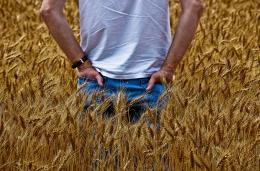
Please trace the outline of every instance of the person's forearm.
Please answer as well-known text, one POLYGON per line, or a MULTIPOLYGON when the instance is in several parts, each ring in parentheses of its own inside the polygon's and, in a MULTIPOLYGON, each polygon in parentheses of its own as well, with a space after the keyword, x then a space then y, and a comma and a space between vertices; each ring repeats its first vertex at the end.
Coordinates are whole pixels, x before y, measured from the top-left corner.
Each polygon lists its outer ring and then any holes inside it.
POLYGON ((84 52, 83 51, 79 45, 65 17, 61 11, 53 10, 41 10, 41 15, 43 19, 48 27, 50 32, 60 47, 72 63, 79 60, 80 58, 84 56, 84 52))
POLYGON ((187 9, 183 9, 178 23, 176 28, 176 32, 174 38, 174 39, 170 48, 167 56, 162 66, 163 70, 170 70, 174 72, 175 71, 177 66, 183 57, 189 46, 195 34, 199 21, 203 9, 202 5, 198 5, 192 7, 192 6, 187 9))

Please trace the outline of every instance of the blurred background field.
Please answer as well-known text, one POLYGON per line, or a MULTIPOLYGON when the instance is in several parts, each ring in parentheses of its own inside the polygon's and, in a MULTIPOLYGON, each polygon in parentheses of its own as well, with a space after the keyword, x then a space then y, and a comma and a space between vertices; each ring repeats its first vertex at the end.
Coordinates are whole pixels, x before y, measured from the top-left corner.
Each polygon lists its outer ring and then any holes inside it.
MULTIPOLYGON (((70 68, 70 64, 67 59, 57 46, 39 16, 40 0, 0 0, 0 157, 0 170, 147 170, 210 170, 255 171, 260 170, 260 36, 260 2, 256 0, 213 0, 205 1, 205 10, 195 38, 191 47, 176 72, 176 78, 173 84, 169 88, 170 102, 161 114, 161 131, 157 133, 153 127, 147 127, 145 120, 149 119, 153 122, 151 111, 147 111, 138 123, 132 124, 126 122, 126 109, 123 98, 117 100, 116 116, 108 120, 102 119, 100 112, 105 108, 105 104, 94 108, 86 113, 87 118, 84 122, 85 140, 80 135, 77 119, 81 111, 85 98, 76 91, 76 73, 70 68)), ((79 38, 78 12, 76 1, 68 1, 66 8, 66 13, 75 35, 79 38)), ((170 1, 172 29, 173 33, 180 11, 179 1, 170 1)))

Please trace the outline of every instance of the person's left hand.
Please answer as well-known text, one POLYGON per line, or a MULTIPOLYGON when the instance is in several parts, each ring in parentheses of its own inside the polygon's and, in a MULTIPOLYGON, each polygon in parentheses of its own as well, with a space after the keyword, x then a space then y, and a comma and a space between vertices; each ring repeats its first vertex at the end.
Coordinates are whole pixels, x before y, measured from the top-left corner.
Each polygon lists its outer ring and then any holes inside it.
POLYGON ((161 68, 161 69, 153 74, 152 75, 149 81, 148 85, 146 89, 146 91, 148 91, 152 90, 153 86, 154 88, 155 83, 160 82, 164 82, 168 83, 172 82, 174 78, 174 74, 173 70, 172 70, 161 68))

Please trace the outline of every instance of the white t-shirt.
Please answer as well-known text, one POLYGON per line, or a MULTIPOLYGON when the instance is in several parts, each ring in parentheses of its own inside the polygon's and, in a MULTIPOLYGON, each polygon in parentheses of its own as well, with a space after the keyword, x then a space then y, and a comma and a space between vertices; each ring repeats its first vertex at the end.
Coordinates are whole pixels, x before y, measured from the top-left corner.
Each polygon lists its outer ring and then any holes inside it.
POLYGON ((80 30, 81 40, 80 44, 82 49, 86 53, 96 69, 104 76, 117 79, 128 79, 143 78, 151 76, 153 73, 159 70, 163 62, 166 57, 171 44, 171 37, 168 0, 79 0, 80 20, 80 30))

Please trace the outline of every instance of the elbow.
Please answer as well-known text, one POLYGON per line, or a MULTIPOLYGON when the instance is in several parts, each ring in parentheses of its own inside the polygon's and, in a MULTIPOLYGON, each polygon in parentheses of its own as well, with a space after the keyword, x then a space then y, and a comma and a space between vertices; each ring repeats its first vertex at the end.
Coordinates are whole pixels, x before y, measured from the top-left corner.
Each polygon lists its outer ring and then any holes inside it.
POLYGON ((204 6, 202 2, 200 1, 202 0, 193 0, 189 1, 189 4, 185 6, 187 7, 184 8, 184 11, 188 11, 194 14, 198 15, 198 17, 201 17, 204 10, 204 6))
POLYGON ((47 22, 53 18, 56 14, 57 13, 56 9, 52 7, 46 6, 43 5, 40 10, 40 15, 44 21, 45 22, 47 22))
POLYGON ((50 18, 53 13, 53 9, 51 8, 42 6, 40 10, 40 15, 44 21, 48 20, 48 18, 50 18))

